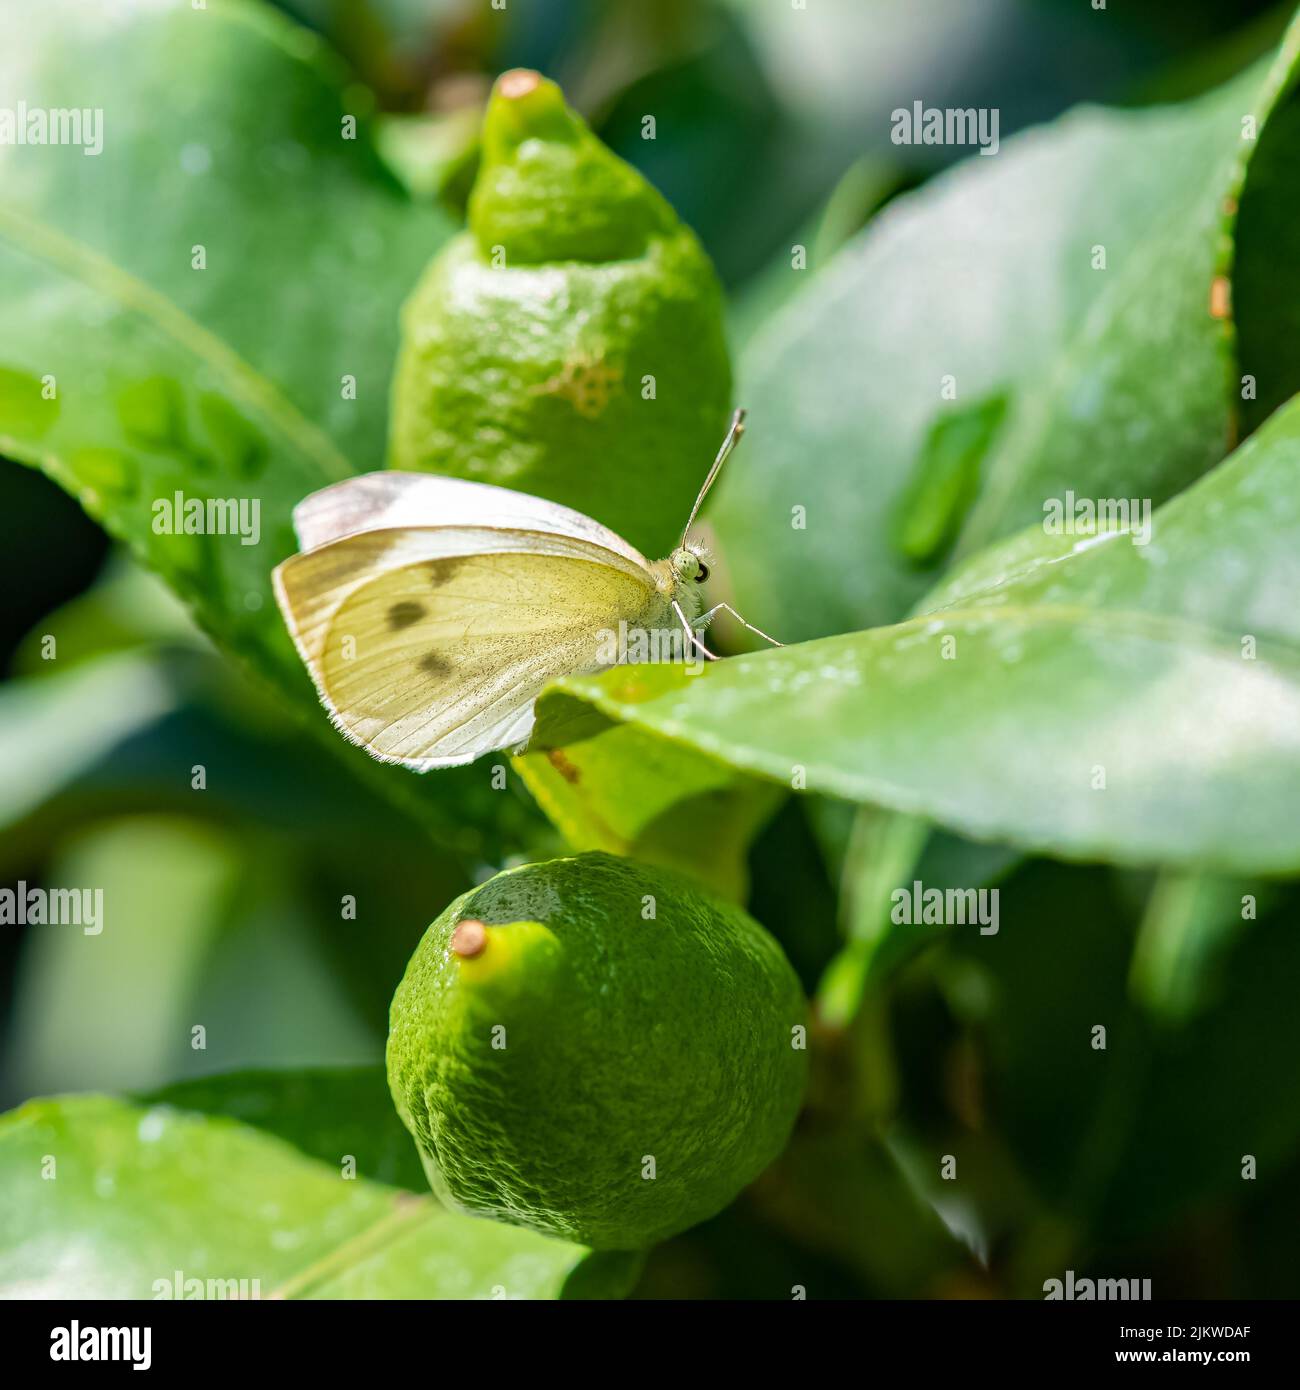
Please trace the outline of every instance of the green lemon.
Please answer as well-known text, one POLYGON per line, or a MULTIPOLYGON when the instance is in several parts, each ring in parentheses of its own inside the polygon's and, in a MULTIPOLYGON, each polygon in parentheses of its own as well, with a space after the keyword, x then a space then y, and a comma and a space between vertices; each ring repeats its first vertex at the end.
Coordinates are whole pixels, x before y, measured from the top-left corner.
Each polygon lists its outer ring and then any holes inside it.
POLYGON ((402 312, 402 343, 394 379, 389 462, 393 468, 441 473, 513 488, 578 508, 611 527, 653 558, 669 553, 725 429, 732 399, 722 291, 705 252, 665 200, 637 171, 613 154, 565 104, 559 87, 529 70, 517 70, 497 80, 484 120, 481 165, 469 204, 469 228, 435 256, 402 312))
POLYGON ((631 1250, 661 1240, 716 1213, 781 1152, 789 1135, 806 1085, 805 1002, 799 982, 777 942, 742 910, 705 896, 684 878, 598 852, 509 870, 461 897, 427 930, 392 1001, 387 1072, 397 1109, 418 1143, 433 1190, 450 1206, 609 1250, 631 1250))

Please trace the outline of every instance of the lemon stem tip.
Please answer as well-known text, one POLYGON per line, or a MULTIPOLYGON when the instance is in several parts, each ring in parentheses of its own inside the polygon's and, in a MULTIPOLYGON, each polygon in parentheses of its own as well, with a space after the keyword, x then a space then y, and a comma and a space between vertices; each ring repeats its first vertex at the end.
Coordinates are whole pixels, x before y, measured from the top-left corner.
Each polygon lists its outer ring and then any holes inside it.
POLYGON ((533 69, 519 68, 508 71, 499 78, 497 89, 501 96, 513 100, 523 97, 535 90, 541 82, 541 75, 533 69))
POLYGON ((487 932, 484 923, 475 919, 466 919, 458 924, 451 937, 451 948, 454 953, 463 958, 471 958, 481 954, 487 943, 487 932))

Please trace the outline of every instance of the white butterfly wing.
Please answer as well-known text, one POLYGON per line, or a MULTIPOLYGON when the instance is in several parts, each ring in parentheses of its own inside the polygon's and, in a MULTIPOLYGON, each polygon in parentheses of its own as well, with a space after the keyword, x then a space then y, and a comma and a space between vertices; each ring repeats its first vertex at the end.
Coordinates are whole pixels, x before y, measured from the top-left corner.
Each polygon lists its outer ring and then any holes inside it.
POLYGON ((301 550, 309 550, 362 530, 462 526, 537 532, 586 541, 623 557, 644 570, 648 566, 645 557, 613 531, 579 512, 544 499, 500 487, 460 479, 400 471, 380 471, 339 482, 308 496, 294 510, 293 519, 301 550))
POLYGON ((617 624, 658 626, 667 608, 648 569, 619 551, 564 533, 461 526, 362 530, 287 559, 274 573, 276 594, 296 645, 336 726, 379 758, 423 770, 469 762, 482 754, 522 742, 532 729, 534 699, 548 681, 560 675, 599 668, 617 624))

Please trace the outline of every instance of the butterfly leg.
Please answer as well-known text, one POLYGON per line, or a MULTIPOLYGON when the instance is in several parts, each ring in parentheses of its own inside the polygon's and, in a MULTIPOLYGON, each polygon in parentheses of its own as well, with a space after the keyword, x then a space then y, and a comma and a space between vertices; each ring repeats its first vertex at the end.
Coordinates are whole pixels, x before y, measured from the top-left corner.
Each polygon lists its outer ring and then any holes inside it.
POLYGON ((688 639, 697 650, 708 660, 718 660, 717 655, 709 650, 700 639, 688 621, 679 603, 674 599, 672 603, 672 608, 679 620, 688 639))
POLYGON ((724 602, 718 604, 697 618, 696 623, 706 623, 719 611, 726 611, 743 626, 774 646, 780 647, 785 645, 748 622, 730 605, 724 602))

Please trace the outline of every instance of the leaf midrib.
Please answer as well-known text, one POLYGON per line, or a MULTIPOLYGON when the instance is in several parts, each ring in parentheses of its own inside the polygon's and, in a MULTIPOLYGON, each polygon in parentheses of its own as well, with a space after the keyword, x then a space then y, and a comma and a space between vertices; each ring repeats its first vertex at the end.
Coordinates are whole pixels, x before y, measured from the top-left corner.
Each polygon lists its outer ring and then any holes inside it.
POLYGON ((93 248, 53 227, 0 203, 0 233, 17 252, 44 263, 149 324, 209 367, 230 386, 232 394, 250 406, 263 419, 271 423, 289 445, 323 469, 322 483, 353 477, 355 469, 324 432, 307 420, 275 383, 238 354, 233 348, 156 290, 93 248))
POLYGON ((393 1208, 279 1284, 268 1297, 274 1300, 301 1299, 325 1282, 344 1273, 393 1245, 419 1222, 435 1214, 432 1199, 400 1191, 393 1198, 393 1208))

